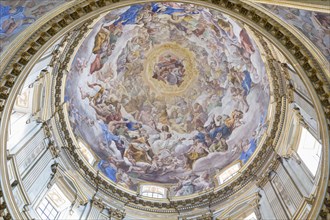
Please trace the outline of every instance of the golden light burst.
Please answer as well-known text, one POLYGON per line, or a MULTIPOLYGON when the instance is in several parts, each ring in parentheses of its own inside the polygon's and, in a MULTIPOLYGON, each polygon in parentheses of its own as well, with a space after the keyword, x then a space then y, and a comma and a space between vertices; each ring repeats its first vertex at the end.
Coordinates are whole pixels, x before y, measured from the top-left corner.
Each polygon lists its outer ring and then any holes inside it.
POLYGON ((149 53, 144 64, 144 71, 143 76, 144 80, 157 95, 164 96, 178 96, 183 94, 190 86, 194 84, 198 76, 198 71, 196 68, 196 58, 194 53, 188 49, 182 47, 176 43, 167 43, 154 47, 149 53), (174 85, 169 84, 157 79, 153 78, 155 66, 160 60, 160 57, 164 56, 169 54, 173 54, 177 58, 182 61, 185 70, 183 80, 180 86, 174 85))

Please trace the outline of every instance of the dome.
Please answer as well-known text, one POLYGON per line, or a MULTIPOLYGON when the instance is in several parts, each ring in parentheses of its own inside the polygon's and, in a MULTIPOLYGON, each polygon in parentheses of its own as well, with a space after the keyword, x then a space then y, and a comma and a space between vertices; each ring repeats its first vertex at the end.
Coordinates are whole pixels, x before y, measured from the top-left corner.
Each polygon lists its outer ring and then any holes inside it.
POLYGON ((171 1, 103 0, 13 0, 0 3, 0 185, 0 219, 82 219, 149 220, 274 219, 329 219, 329 49, 329 7, 325 2, 254 0, 171 1))
POLYGON ((170 186, 172 195, 187 195, 214 187, 215 174, 236 160, 245 164, 256 148, 267 127, 266 123, 269 100, 269 84, 265 66, 253 37, 240 22, 227 15, 216 10, 192 4, 176 3, 143 3, 115 9, 102 16, 82 42, 76 54, 66 79, 65 100, 68 104, 68 112, 73 133, 85 142, 100 159, 98 167, 110 180, 136 191, 141 183, 154 183, 158 185, 170 186), (188 189, 179 185, 186 181, 196 182, 196 186, 188 189), (116 177, 118 173, 123 173, 120 180, 116 177))

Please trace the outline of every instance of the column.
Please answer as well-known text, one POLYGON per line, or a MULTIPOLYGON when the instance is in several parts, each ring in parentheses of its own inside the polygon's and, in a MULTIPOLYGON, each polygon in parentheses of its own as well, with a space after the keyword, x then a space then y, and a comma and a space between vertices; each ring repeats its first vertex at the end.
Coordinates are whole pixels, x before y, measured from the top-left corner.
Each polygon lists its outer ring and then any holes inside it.
POLYGON ((102 211, 104 208, 104 206, 102 202, 98 199, 93 198, 91 201, 91 203, 89 211, 86 217, 86 219, 99 219, 99 216, 102 211))
POLYGON ((296 161, 298 160, 291 157, 287 159, 283 159, 282 163, 288 174, 298 189, 301 194, 305 197, 309 197, 312 191, 313 187, 313 182, 309 175, 307 175, 305 171, 302 167, 301 165, 301 161, 296 161))
POLYGON ((34 200, 38 198, 38 197, 42 191, 47 185, 47 184, 50 179, 52 173, 51 168, 51 166, 53 162, 51 153, 48 151, 46 151, 33 166, 26 176, 23 179, 23 184, 32 203, 33 203, 34 200))
POLYGON ((268 181, 263 188, 264 193, 269 203, 271 209, 275 217, 275 219, 279 219, 283 220, 285 219, 289 219, 289 217, 287 216, 285 211, 270 181, 268 181))

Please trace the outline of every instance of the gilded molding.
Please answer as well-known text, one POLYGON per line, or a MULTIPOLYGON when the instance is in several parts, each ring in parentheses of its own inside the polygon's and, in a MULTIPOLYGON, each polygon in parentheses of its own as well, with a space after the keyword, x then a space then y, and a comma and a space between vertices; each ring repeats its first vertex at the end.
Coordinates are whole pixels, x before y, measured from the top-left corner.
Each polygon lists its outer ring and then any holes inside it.
POLYGON ((277 169, 281 163, 282 158, 280 156, 276 156, 270 163, 265 172, 258 178, 257 179, 256 185, 260 188, 263 188, 270 179, 270 173, 277 170, 277 169))
POLYGON ((120 220, 124 218, 126 214, 124 211, 118 209, 112 208, 108 208, 109 215, 110 219, 114 218, 120 220))

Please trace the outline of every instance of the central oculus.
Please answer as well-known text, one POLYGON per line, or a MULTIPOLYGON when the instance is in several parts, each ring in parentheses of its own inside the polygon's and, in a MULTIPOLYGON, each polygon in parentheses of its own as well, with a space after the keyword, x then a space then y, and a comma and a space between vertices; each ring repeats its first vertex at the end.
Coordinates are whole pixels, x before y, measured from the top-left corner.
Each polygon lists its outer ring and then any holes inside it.
POLYGON ((261 58, 257 42, 254 41, 254 32, 240 22, 219 11, 192 4, 163 2, 136 4, 112 10, 95 22, 89 34, 81 41, 66 80, 65 100, 68 104, 68 113, 72 130, 78 141, 88 147, 91 153, 82 150, 88 161, 93 161, 92 154, 97 162, 92 165, 116 184, 132 190, 138 190, 141 184, 154 185, 166 187, 172 196, 183 196, 214 188, 216 180, 215 176, 233 164, 245 164, 255 150, 267 126, 267 116, 269 100, 269 84, 264 64, 261 58))

